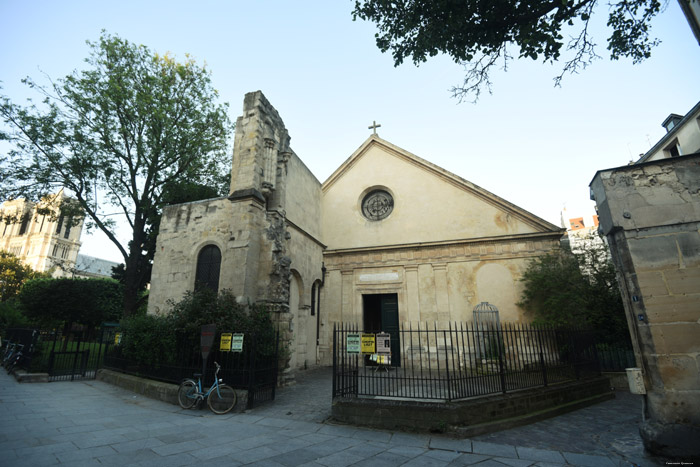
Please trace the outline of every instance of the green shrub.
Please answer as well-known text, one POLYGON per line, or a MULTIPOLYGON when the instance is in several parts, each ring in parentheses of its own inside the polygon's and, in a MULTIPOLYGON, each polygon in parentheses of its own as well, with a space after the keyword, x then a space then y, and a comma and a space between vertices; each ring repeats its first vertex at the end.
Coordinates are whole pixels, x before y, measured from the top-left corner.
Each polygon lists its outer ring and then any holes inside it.
MULTIPOLYGON (((157 365, 175 364, 179 353, 199 348, 201 327, 208 324, 216 324, 218 334, 225 332, 244 333, 249 338, 253 333, 261 344, 275 342, 275 329, 268 312, 261 306, 239 304, 230 291, 224 291, 217 295, 207 289, 199 292, 188 292, 180 302, 170 302, 171 308, 170 313, 165 315, 137 315, 121 320, 122 338, 120 349, 121 356, 140 364, 157 365)), ((273 352, 272 346, 263 346, 257 349, 263 355, 273 352)), ((216 338, 214 346, 218 345, 220 339, 216 338)))
POLYGON ((227 289, 217 295, 207 289, 197 292, 188 292, 180 302, 172 303, 171 316, 176 330, 187 335, 199 336, 202 325, 213 324, 217 325, 217 331, 253 334, 263 339, 274 338, 275 330, 269 314, 261 305, 243 305, 238 303, 234 295, 227 289))
POLYGON ((21 312, 20 306, 16 299, 10 299, 6 301, 0 302, 0 335, 5 337, 7 329, 15 327, 22 327, 29 326, 30 322, 28 318, 21 312))
POLYGON ((44 327, 75 323, 91 326, 96 326, 105 321, 115 321, 119 319, 123 308, 123 287, 118 281, 111 279, 101 279, 41 278, 27 281, 22 288, 19 298, 24 314, 44 327))
POLYGON ((172 320, 169 316, 159 316, 146 314, 133 316, 122 320, 121 325, 122 330, 121 349, 122 356, 140 364, 157 366, 175 363, 177 346, 176 336, 173 331, 172 320))

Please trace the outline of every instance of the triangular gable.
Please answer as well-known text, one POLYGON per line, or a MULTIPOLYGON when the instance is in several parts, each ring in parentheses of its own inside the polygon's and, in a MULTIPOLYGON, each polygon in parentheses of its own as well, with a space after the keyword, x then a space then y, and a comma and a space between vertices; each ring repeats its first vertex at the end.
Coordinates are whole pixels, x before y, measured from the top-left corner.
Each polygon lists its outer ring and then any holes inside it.
POLYGON ((480 187, 457 175, 411 153, 375 135, 372 135, 322 183, 322 192, 325 193, 355 165, 373 146, 377 146, 396 157, 440 178, 446 182, 475 196, 489 204, 510 214, 540 232, 560 232, 561 228, 480 187))

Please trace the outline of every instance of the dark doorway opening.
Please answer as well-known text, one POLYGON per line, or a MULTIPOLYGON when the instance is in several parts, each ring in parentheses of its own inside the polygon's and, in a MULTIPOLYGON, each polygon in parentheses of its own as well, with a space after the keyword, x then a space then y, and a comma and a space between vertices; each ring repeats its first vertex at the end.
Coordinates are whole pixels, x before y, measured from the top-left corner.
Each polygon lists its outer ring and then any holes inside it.
POLYGON ((363 322, 364 332, 371 333, 378 333, 382 332, 390 334, 391 344, 391 366, 400 366, 400 353, 398 305, 398 298, 397 294, 363 294, 363 322))

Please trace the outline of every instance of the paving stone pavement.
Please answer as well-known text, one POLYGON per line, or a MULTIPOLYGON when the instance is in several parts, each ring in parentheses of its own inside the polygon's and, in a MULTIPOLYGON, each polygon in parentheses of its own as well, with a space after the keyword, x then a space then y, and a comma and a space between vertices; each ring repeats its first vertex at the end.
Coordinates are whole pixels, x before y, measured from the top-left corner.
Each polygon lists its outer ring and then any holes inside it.
POLYGON ((419 466, 540 467, 569 465, 599 467, 664 465, 664 460, 645 457, 637 430, 641 414, 641 400, 624 392, 617 399, 527 426, 468 439, 459 439, 437 435, 383 431, 330 423, 331 383, 330 368, 320 368, 299 373, 296 385, 278 391, 275 402, 240 414, 215 415, 207 410, 183 410, 176 406, 143 397, 100 381, 65 382, 21 384, 0 370, 0 466, 93 466, 97 465, 172 466, 207 464, 227 466, 317 466, 334 467, 357 466, 419 466))

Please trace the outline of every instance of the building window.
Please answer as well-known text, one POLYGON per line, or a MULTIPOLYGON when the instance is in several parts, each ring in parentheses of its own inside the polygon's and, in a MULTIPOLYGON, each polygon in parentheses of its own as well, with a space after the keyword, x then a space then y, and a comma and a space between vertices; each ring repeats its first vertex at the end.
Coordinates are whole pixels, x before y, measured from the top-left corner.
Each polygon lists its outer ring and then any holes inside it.
POLYGON ((219 248, 214 245, 206 245, 200 252, 198 256, 194 291, 206 289, 213 291, 214 293, 218 293, 219 281, 221 262, 221 253, 219 248))
POLYGON ((25 213, 22 217, 22 221, 20 227, 19 234, 20 236, 25 234, 27 230, 28 225, 30 218, 29 214, 25 213))
POLYGON ((67 239, 69 238, 71 230, 72 217, 69 217, 66 222, 66 226, 64 234, 64 238, 67 239))
POLYGON ((365 196, 362 202, 362 213, 368 220, 377 221, 387 218, 393 210, 394 204, 393 198, 390 193, 382 189, 378 189, 372 191, 365 196))
POLYGON ((675 139, 671 144, 664 149, 665 154, 666 153, 667 157, 678 157, 682 155, 682 152, 679 143, 677 139, 675 139))
POLYGON ((56 234, 60 234, 61 229, 63 224, 64 219, 64 215, 62 213, 59 217, 57 227, 56 234))

